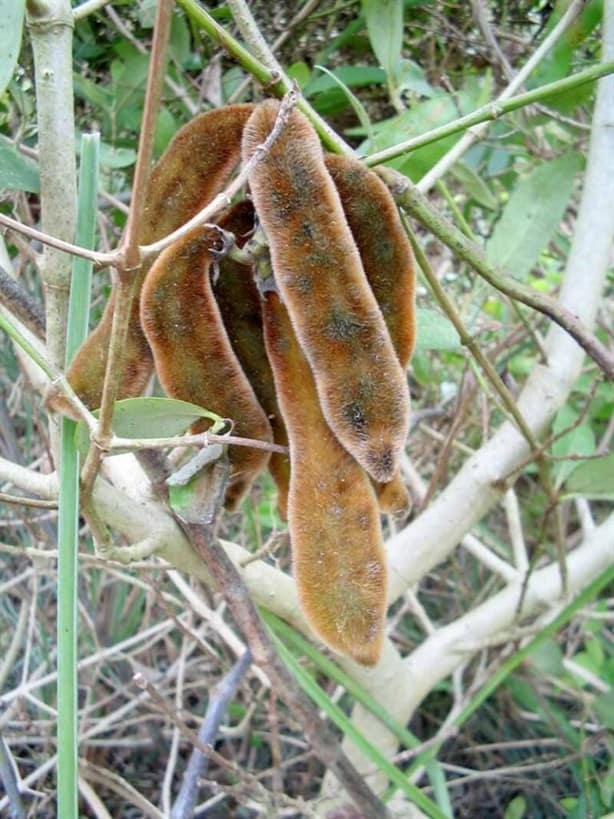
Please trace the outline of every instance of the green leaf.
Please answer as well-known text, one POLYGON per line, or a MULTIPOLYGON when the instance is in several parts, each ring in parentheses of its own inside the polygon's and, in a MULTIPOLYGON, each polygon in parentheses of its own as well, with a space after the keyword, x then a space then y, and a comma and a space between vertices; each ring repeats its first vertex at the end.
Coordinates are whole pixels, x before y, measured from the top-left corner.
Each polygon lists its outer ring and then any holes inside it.
POLYGON ((327 72, 326 76, 316 77, 309 82, 304 90, 305 96, 310 97, 337 88, 339 79, 345 85, 351 87, 358 87, 385 83, 386 79, 385 72, 380 68, 372 66, 355 65, 353 66, 342 66, 327 72))
POLYGON ((304 61, 299 61, 291 64, 287 70, 287 74, 290 79, 296 82, 301 89, 305 88, 309 82, 311 75, 309 67, 304 61))
POLYGON ((488 258, 494 263, 505 268, 518 279, 525 279, 554 235, 564 214, 572 194, 575 175, 582 166, 582 157, 576 153, 569 153, 557 159, 544 163, 518 182, 510 197, 487 245, 488 258))
POLYGON ((434 310, 419 307, 416 311, 417 322, 416 341, 416 350, 450 350, 457 349, 462 345, 456 330, 448 318, 434 310))
POLYGON ((521 796, 517 796, 510 801, 506 807, 504 814, 504 819, 522 819, 526 813, 527 807, 526 800, 521 796))
POLYGON ((366 110, 360 101, 344 83, 340 78, 323 66, 317 65, 314 67, 323 72, 330 77, 341 90, 349 101, 362 127, 368 135, 369 139, 373 140, 373 131, 371 122, 366 110))
POLYGON ((169 51, 172 58, 179 66, 184 67, 188 64, 191 56, 191 38, 189 26, 182 11, 177 8, 173 15, 171 25, 171 30, 169 42, 169 51))
POLYGON ((592 459, 575 466, 565 481, 565 488, 567 492, 588 498, 610 500, 614 500, 614 453, 600 458, 592 459))
POLYGON ((17 151, 10 142, 3 137, 0 137, 0 189, 17 190, 38 193, 40 186, 39 172, 37 164, 32 160, 17 151))
POLYGON ((132 148, 122 147, 118 147, 105 143, 101 143, 100 148, 100 162, 102 166, 111 169, 117 169, 129 167, 136 161, 136 150, 132 148))
MULTIPOLYGON (((597 449, 593 430, 588 422, 584 422, 554 442, 552 449, 552 454, 557 457, 562 457, 572 454, 593 455, 597 449)), ((573 425, 578 420, 578 413, 566 404, 557 414, 552 425, 552 431, 554 435, 560 434, 563 430, 573 425)), ((576 467, 576 461, 563 461, 555 462, 553 472, 555 479, 555 486, 559 488, 576 467)))
POLYGON ((463 186, 468 195, 479 204, 488 209, 495 210, 499 204, 497 199, 482 178, 471 168, 464 162, 460 161, 455 163, 451 169, 451 173, 463 186))
POLYGON ((390 78, 396 79, 399 72, 403 39, 403 0, 362 0, 362 6, 366 21, 369 38, 373 50, 378 60, 390 78))
MULTIPOLYGON (((432 130, 480 107, 491 99, 493 86, 491 72, 486 72, 480 76, 470 76, 465 79, 459 91, 453 95, 438 88, 432 97, 418 102, 406 111, 387 120, 374 124, 376 136, 374 142, 367 141, 359 147, 359 153, 365 155, 397 145, 401 142, 432 130)), ((462 136, 458 134, 444 138, 397 158, 388 164, 416 181, 429 170, 462 136)), ((350 129, 347 134, 353 135, 358 134, 357 129, 350 129)))
POLYGON ((139 10, 138 15, 140 24, 144 29, 153 28, 155 19, 157 0, 140 0, 139 5, 139 10))
POLYGON ((423 70, 417 63, 409 59, 402 59, 400 65, 397 87, 399 91, 409 91, 424 97, 432 97, 434 94, 434 88, 428 83, 423 70))
POLYGON ((13 74, 20 50, 25 9, 25 0, 0 0, 0 95, 4 93, 13 74))
MULTIPOLYGON (((210 418, 218 426, 224 422, 219 416, 194 404, 174 399, 155 397, 124 399, 116 402, 113 420, 113 433, 119 437, 137 439, 170 437, 183 434, 190 425, 201 417, 210 418)), ((77 446, 81 453, 88 451, 90 440, 89 430, 82 420, 77 426, 76 437, 77 446)))
POLYGON ((596 697, 593 703, 593 708, 605 726, 609 730, 614 731, 614 689, 611 689, 610 691, 603 693, 596 697))
POLYGON ((535 665, 540 672, 552 676, 556 676, 563 672, 563 667, 562 663, 563 657, 562 651, 554 639, 548 639, 535 648, 535 650, 531 653, 530 658, 531 663, 535 665))
POLYGON ((111 108, 113 104, 113 94, 109 90, 77 73, 73 74, 73 85, 75 93, 96 107, 107 113, 111 108))
POLYGON ((167 107, 161 106, 156 124, 154 151, 155 156, 159 157, 164 151, 179 128, 174 117, 167 107))

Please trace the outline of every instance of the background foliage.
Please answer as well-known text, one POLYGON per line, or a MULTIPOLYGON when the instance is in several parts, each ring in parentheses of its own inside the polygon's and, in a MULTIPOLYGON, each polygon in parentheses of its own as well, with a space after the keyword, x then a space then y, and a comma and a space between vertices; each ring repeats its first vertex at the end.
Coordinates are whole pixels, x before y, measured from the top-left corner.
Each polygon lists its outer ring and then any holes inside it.
MULTIPOLYGON (((233 664, 238 640, 219 600, 200 586, 197 595, 177 573, 163 574, 154 562, 128 568, 102 564, 94 555, 88 529, 81 531, 82 570, 79 576, 80 748, 85 761, 82 811, 89 816, 167 815, 190 749, 172 714, 196 728, 212 689, 233 664), (130 680, 136 671, 147 672, 167 706, 140 695, 130 680)), ((521 2, 474 3, 434 2, 310 2, 303 20, 295 3, 249 3, 267 42, 282 38, 275 55, 315 110, 364 156, 467 114, 496 97, 508 80, 508 68, 523 65, 560 17, 567 3, 521 2)), ((603 593, 521 663, 437 753, 446 786, 431 779, 437 802, 448 815, 517 817, 600 816, 613 809, 614 775, 610 767, 614 669, 609 602, 603 593)), ((430 193, 431 199, 485 248, 489 259, 538 291, 556 295, 568 257, 585 163, 595 86, 589 83, 497 120, 430 193)), ((40 682, 55 664, 55 510, 0 505, 0 657, 5 713, 0 728, 23 779, 34 773, 27 815, 53 816, 54 777, 44 764, 54 755, 55 689, 40 682), (14 693, 31 682, 31 693, 14 693)), ((77 132, 101 131, 98 242, 103 251, 115 247, 125 223, 145 93, 155 1, 118 1, 78 20, 73 34, 77 132)), ((609 514, 614 493, 614 389, 589 359, 551 429, 550 494, 545 490, 533 461, 522 468, 514 489, 525 546, 533 566, 556 559, 556 544, 569 550, 609 514)), ((414 410, 407 474, 418 514, 505 419, 506 412, 422 279, 418 290, 419 332, 410 378, 414 410)), ((202 799, 208 816, 265 815, 308 815, 301 801, 316 798, 324 771, 261 674, 253 670, 242 681, 216 748, 246 774, 211 763, 202 799), (255 790, 246 773, 259 777, 267 796, 255 790)), ((541 360, 548 319, 499 294, 418 225, 420 243, 465 324, 515 396, 541 360)), ((36 104, 30 40, 21 37, 23 4, 0 2, 0 211, 34 227, 39 219, 36 104)), ((176 7, 170 36, 170 56, 154 148, 159 156, 178 127, 204 108, 262 96, 248 74, 200 29, 195 17, 176 7)), ((432 627, 450 623, 503 587, 501 578, 465 548, 450 557, 390 610, 390 638, 403 656, 419 645, 432 627)), ((47 413, 7 336, 0 339, 0 456, 48 474, 52 469, 47 413)), ((436 734, 472 698, 486 674, 519 648, 520 632, 505 636, 429 693, 408 728, 422 741, 436 734)), ((270 565, 290 571, 287 534, 276 512, 273 484, 264 477, 239 513, 223 520, 221 535, 257 555, 266 547, 270 565)), ((526 82, 527 90, 567 76, 599 60, 602 2, 591 0, 526 82)), ((307 648, 279 629, 276 633, 326 695, 323 708, 348 714, 356 696, 307 648)), ((42 299, 37 267, 38 246, 11 232, 6 238, 11 267, 35 300, 42 299)), ((391 160, 390 165, 418 183, 462 136, 458 133, 391 160)), ((501 560, 513 560, 509 513, 497 507, 472 532, 501 560)), ((596 328, 602 342, 612 345, 612 274, 596 328)), ((90 319, 97 322, 109 292, 107 276, 96 276, 90 319)), ((224 4, 208 4, 211 15, 237 37, 231 13, 224 4)), ((386 531, 393 536, 401 524, 386 519, 386 531)), ((403 756, 393 761, 406 771, 410 760, 403 756)))

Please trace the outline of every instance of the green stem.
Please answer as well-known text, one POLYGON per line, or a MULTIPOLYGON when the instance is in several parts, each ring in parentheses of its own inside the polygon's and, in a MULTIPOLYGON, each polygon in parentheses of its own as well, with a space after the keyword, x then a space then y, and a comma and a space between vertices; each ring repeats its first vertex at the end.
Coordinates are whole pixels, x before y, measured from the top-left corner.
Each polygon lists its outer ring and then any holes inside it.
MULTIPOLYGON (((59 473, 58 582, 57 646, 58 652, 57 701, 58 714, 57 731, 57 815, 67 819, 78 816, 78 750, 77 649, 77 573, 79 494, 79 457, 75 442, 76 422, 63 417, 61 424, 61 439, 59 473)), ((83 136, 79 183, 77 241, 85 247, 93 247, 95 238, 99 143, 98 134, 83 136)), ((66 358, 66 366, 87 335, 92 269, 92 263, 76 257, 73 261, 72 279, 69 304, 66 358)))
POLYGON ((60 486, 58 532, 58 554, 57 675, 57 815, 69 819, 75 819, 78 815, 78 708, 77 693, 77 609, 76 605, 77 587, 78 518, 79 498, 79 458, 74 443, 76 423, 68 418, 62 418, 59 475, 60 486))
MULTIPOLYGON (((242 67, 255 77, 268 92, 277 97, 281 97, 292 89, 292 84, 286 76, 270 68, 255 57, 231 35, 195 0, 177 0, 178 5, 182 7, 191 20, 222 46, 242 67)), ((296 107, 310 119, 325 146, 331 151, 351 156, 354 151, 331 128, 325 120, 317 114, 309 104, 301 96, 296 107)))
POLYGON ((614 356, 607 349, 582 323, 574 314, 551 296, 539 292, 498 271, 487 259, 482 249, 468 239, 430 204, 424 195, 420 193, 407 177, 388 167, 379 167, 377 172, 390 188, 398 204, 450 248, 457 256, 465 261, 483 278, 498 290, 548 316, 573 337, 576 341, 610 378, 614 378, 614 356))
POLYGON ((405 773, 387 760, 354 725, 338 706, 334 704, 313 678, 306 672, 278 637, 273 634, 273 640, 280 655, 286 665, 295 677, 298 683, 319 708, 325 711, 333 722, 352 740, 365 756, 369 759, 399 788, 404 792, 407 797, 429 817, 433 819, 448 819, 445 813, 433 802, 406 778, 405 773))
POLYGON ((506 114, 541 100, 560 94, 614 72, 614 60, 593 66, 564 79, 553 82, 503 101, 494 101, 469 114, 391 147, 372 154, 365 159, 367 166, 375 166, 469 128, 483 122, 494 121, 506 114))

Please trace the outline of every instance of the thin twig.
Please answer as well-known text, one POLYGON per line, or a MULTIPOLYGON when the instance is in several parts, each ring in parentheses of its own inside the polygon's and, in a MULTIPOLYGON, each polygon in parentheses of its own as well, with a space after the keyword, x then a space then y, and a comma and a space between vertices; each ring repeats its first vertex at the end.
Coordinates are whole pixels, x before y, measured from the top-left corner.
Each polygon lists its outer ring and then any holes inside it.
POLYGON ((72 10, 73 18, 76 21, 80 20, 93 13, 99 10, 112 1, 113 0, 86 0, 81 4, 72 10))
POLYGON ((152 158, 156 123, 166 65, 166 53, 172 16, 173 5, 172 0, 160 0, 157 6, 150 63, 131 202, 126 229, 120 250, 124 258, 124 265, 118 268, 118 281, 99 417, 96 439, 92 443, 84 464, 82 496, 86 500, 90 493, 102 460, 102 449, 111 435, 111 426, 117 392, 122 373, 122 358, 131 312, 132 301, 135 296, 139 271, 142 265, 138 242, 142 219, 146 203, 146 191, 152 158))
POLYGON ((178 518, 192 543, 204 560, 223 593, 230 611, 247 641, 256 663, 265 668, 277 692, 303 727, 306 736, 320 760, 331 771, 362 813, 366 819, 382 819, 389 815, 384 805, 375 795, 342 751, 338 742, 330 733, 311 702, 298 686, 297 682, 280 659, 242 579, 233 563, 222 548, 211 543, 204 527, 198 524, 186 524, 178 518))
MULTIPOLYGON (((252 661, 251 652, 247 649, 231 670, 210 693, 210 697, 205 716, 201 724, 198 735, 200 742, 207 746, 212 745, 220 725, 244 675, 252 661)), ((192 752, 183 780, 180 791, 176 799, 171 812, 171 819, 190 819, 193 814, 199 792, 199 781, 206 773, 208 766, 208 758, 199 748, 195 747, 192 752)))
POLYGON ((69 254, 78 256, 93 262, 97 269, 109 266, 120 266, 123 260, 121 254, 117 251, 105 254, 94 251, 54 237, 49 234, 27 226, 10 217, 0 213, 0 224, 32 239, 69 254))
POLYGON ((6 493, 0 492, 0 502, 11 504, 28 506, 28 507, 48 509, 58 509, 58 504, 56 501, 46 500, 40 500, 31 498, 14 496, 6 493))
POLYGON ((45 314, 40 304, 15 280, 0 266, 0 303, 15 315, 25 327, 43 341, 45 338, 45 314))
POLYGON ((288 454, 288 447, 260 440, 230 435, 222 435, 206 432, 196 434, 190 434, 167 438, 133 439, 113 437, 105 447, 105 452, 114 453, 170 448, 181 446, 196 446, 205 447, 216 444, 248 447, 283 454, 288 454))
POLYGON ((3 783, 5 791, 9 801, 10 819, 25 819, 26 815, 25 807, 22 800, 17 779, 16 767, 8 746, 4 737, 0 733, 0 779, 3 783))
POLYGON ((483 278, 499 291, 522 302, 549 317, 572 336, 575 340, 610 378, 614 378, 614 357, 600 341, 584 325, 574 314, 555 299, 548 295, 537 291, 501 273, 489 262, 481 248, 466 238, 463 233, 454 226, 432 206, 407 177, 388 167, 381 167, 376 170, 392 191, 399 205, 426 227, 454 252, 457 256, 465 261, 483 278))

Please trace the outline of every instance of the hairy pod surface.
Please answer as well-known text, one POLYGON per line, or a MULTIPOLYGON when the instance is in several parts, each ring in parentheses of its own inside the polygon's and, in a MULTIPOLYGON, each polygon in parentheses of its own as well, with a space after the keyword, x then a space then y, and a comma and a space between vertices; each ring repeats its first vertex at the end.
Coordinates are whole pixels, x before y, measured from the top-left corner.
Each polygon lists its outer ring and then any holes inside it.
MULTIPOLYGON (((273 375, 266 352, 263 334, 261 300, 251 267, 226 256, 219 261, 219 273, 213 284, 214 294, 233 350, 271 424, 274 442, 283 446, 288 446, 287 434, 277 401, 273 375)), ((219 221, 220 227, 233 233, 240 248, 254 229, 255 215, 252 203, 245 200, 235 204, 219 221)), ((287 502, 290 474, 289 455, 273 452, 269 461, 269 469, 278 489, 278 507, 281 518, 287 520, 287 502)))
POLYGON ((385 183, 373 172, 353 157, 329 154, 325 156, 325 163, 339 193, 346 219, 358 248, 364 269, 372 291, 380 308, 398 358, 404 371, 408 367, 415 344, 415 264, 412 249, 402 224, 396 204, 385 183))
MULTIPOLYGON (((415 264, 412 249, 401 221, 396 204, 385 183, 372 171, 356 158, 330 154, 325 156, 325 163, 339 193, 347 221, 359 251, 367 278, 383 316, 399 361, 404 371, 408 367, 415 344, 416 321, 415 316, 415 264)), ((381 511, 397 515, 407 514, 411 506, 411 499, 398 469, 392 481, 387 483, 377 483, 375 487, 381 511)))
MULTIPOLYGON (((409 422, 409 396, 405 376, 395 354, 384 320, 370 289, 335 186, 325 166, 322 150, 316 133, 302 113, 292 109, 281 132, 265 157, 252 168, 249 180, 256 210, 269 242, 275 279, 301 346, 311 366, 324 416, 342 444, 375 480, 391 480, 407 435, 409 422)), ((248 161, 273 128, 280 105, 271 99, 256 108, 247 123, 243 137, 243 158, 248 161)))
POLYGON ((287 312, 276 293, 266 292, 263 306, 265 340, 276 383, 278 398, 290 440, 291 471, 288 510, 288 520, 292 547, 293 569, 303 610, 314 630, 326 645, 364 665, 373 665, 381 655, 386 609, 386 570, 378 507, 372 486, 365 472, 339 442, 323 416, 311 370, 295 335, 287 312))
MULTIPOLYGON (((143 285, 141 296, 141 322, 152 351, 159 380, 167 396, 195 403, 235 422, 234 433, 239 436, 268 441, 273 440, 270 425, 232 349, 211 286, 209 270, 215 258, 214 250, 219 241, 218 233, 210 228, 198 228, 165 250, 151 267, 143 285)), ((230 481, 225 498, 226 508, 235 509, 256 476, 267 464, 270 453, 258 449, 235 446, 230 451, 231 470, 230 481)), ((193 432, 201 432, 209 426, 208 420, 193 425, 193 432)))
MULTIPOLYGON (((148 185, 147 198, 140 235, 140 244, 150 244, 173 232, 205 206, 225 185, 239 161, 242 130, 254 106, 250 104, 228 106, 202 114, 180 129, 154 167, 148 185)), ((115 286, 100 321, 80 348, 68 371, 68 381, 90 410, 100 407, 115 301, 115 286)), ((144 265, 137 277, 128 334, 123 353, 123 374, 118 387, 117 399, 141 395, 152 371, 152 357, 139 320, 139 293, 148 268, 144 265)))

